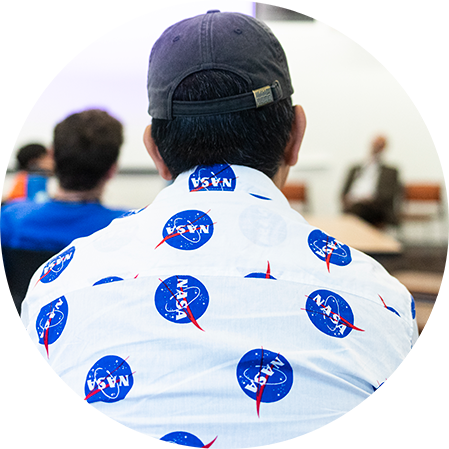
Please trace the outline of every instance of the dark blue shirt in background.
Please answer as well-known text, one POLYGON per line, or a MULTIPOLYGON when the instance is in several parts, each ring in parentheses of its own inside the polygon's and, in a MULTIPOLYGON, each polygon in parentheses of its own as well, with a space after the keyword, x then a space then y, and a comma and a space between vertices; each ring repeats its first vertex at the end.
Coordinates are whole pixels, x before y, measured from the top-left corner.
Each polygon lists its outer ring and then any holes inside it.
POLYGON ((115 210, 107 208, 97 202, 83 203, 66 202, 51 200, 42 204, 27 200, 8 204, 2 208, 0 217, 1 235, 1 247, 53 251, 58 252, 77 238, 87 236, 109 225, 111 221, 123 215, 128 210, 115 210))

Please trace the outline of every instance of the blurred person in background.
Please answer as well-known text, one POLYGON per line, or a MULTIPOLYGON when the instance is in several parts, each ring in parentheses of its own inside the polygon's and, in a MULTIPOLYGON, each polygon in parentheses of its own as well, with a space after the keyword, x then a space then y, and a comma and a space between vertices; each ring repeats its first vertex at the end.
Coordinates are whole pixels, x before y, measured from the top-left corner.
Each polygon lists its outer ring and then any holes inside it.
POLYGON ((76 238, 87 236, 106 226, 114 219, 122 215, 125 211, 109 209, 101 204, 102 197, 106 184, 116 173, 118 156, 123 140, 123 125, 104 110, 90 109, 69 116, 54 128, 53 151, 55 173, 58 183, 56 193, 52 199, 42 204, 38 204, 32 201, 23 201, 5 206, 1 214, 1 237, 2 247, 8 247, 35 250, 48 250, 58 252, 76 238))
POLYGON ((347 175, 341 195, 343 211, 357 216, 377 227, 382 228, 388 225, 395 225, 399 224, 398 206, 402 189, 399 177, 399 172, 396 168, 386 165, 383 158, 387 144, 386 136, 379 135, 373 139, 370 152, 366 161, 351 167, 347 175))
POLYGON ((41 203, 48 200, 47 183, 49 177, 53 174, 54 166, 54 162, 52 154, 44 145, 37 143, 30 143, 20 148, 16 154, 17 168, 18 172, 14 180, 13 185, 6 197, 1 202, 5 204, 15 200, 29 200, 41 203))

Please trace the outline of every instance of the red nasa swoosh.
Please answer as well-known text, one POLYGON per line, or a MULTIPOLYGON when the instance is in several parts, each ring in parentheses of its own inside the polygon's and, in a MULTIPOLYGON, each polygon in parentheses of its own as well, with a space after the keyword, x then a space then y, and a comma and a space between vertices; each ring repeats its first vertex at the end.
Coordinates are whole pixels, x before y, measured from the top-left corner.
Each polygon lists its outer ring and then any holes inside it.
MULTIPOLYGON (((338 314, 333 312, 332 311, 333 315, 335 315, 344 323, 349 327, 355 330, 363 332, 365 331, 359 328, 358 328, 342 317, 338 314)), ((306 309, 305 308, 301 308, 301 310, 303 310, 307 311, 311 313, 318 313, 324 316, 329 317, 329 315, 315 311, 306 309)), ((325 306, 324 305, 320 305, 320 307, 325 308, 325 306)), ((307 298, 310 298, 308 297, 310 296, 306 295, 307 298)))
MULTIPOLYGON (((166 283, 159 278, 159 279, 164 285, 171 294, 174 299, 175 299, 182 310, 185 310, 190 321, 199 329, 204 332, 205 332, 200 326, 197 322, 190 309, 189 305, 186 302, 186 306, 184 308, 181 304, 174 293, 171 290, 166 283)), ((183 291, 182 288, 181 286, 181 291, 183 291)))
MULTIPOLYGON (((168 235, 154 248, 156 249, 160 246, 165 242, 171 238, 174 237, 178 236, 187 231, 185 230, 182 231, 184 232, 179 232, 168 235)), ((200 229, 199 227, 195 228, 194 227, 193 231, 200 229)), ((182 228, 183 228, 188 225, 183 225, 179 227, 182 228)))
POLYGON ((217 435, 214 440, 213 440, 209 443, 203 446, 203 448, 210 448, 217 439, 218 437, 218 435, 217 435))
MULTIPOLYGON (((326 263, 329 274, 330 272, 330 260, 333 253, 336 248, 337 247, 334 247, 326 257, 326 263)), ((329 241, 329 236, 327 237, 326 246, 326 250, 328 249, 329 241)))
MULTIPOLYGON (((223 168, 218 172, 212 176, 212 175, 206 178, 208 180, 209 180, 213 177, 217 177, 217 175, 218 175, 224 171, 229 168, 231 168, 229 164, 223 168)), ((207 187, 201 186, 200 186, 192 190, 190 191, 193 192, 201 190, 207 187)), ((231 179, 234 180, 238 178, 239 177, 236 177, 234 178, 231 179)), ((219 183, 222 183, 224 181, 219 181, 219 183)), ((203 177, 202 179, 204 179, 203 177)))
POLYGON ((378 295, 382 302, 385 308, 388 308, 382 297, 379 295, 378 295))
MULTIPOLYGON (((205 187, 207 186, 201 186, 197 187, 194 189, 190 191, 193 192, 199 191, 206 188, 209 188, 209 186, 205 187)), ((217 182, 219 183, 218 184, 225 182, 222 180, 217 182)), ((238 178, 236 176, 235 178, 231 178, 231 180, 234 180, 238 178)), ((213 177, 208 177, 210 178, 206 178, 209 180, 213 177)))
MULTIPOLYGON (((53 270, 54 265, 53 265, 45 274, 38 279, 36 283, 35 283, 33 288, 36 287, 37 284, 44 279, 44 277, 50 274, 53 270)), ((64 265, 65 260, 61 260, 63 261, 59 263, 62 263, 64 265)), ((56 263, 54 264, 56 265, 58 264, 56 263)), ((63 269, 62 267, 61 270, 63 269)))
POLYGON ((396 315, 400 316, 398 312, 392 307, 387 306, 385 302, 381 296, 379 295, 378 295, 382 302, 385 308, 391 312, 395 313, 396 315))
MULTIPOLYGON (((37 284, 49 274, 54 270, 51 269, 55 266, 53 264, 53 267, 49 268, 49 269, 43 276, 39 278, 33 288, 37 286, 37 284)), ((64 264, 64 260, 60 263, 64 264)), ((57 261, 55 261, 55 265, 57 265, 57 261)))
MULTIPOLYGON (((169 239, 173 237, 178 236, 187 231, 183 230, 183 232, 179 232, 168 235, 154 248, 156 249, 169 239)), ((211 211, 209 209, 209 211, 205 213, 190 223, 191 224, 195 223, 197 221, 206 215, 211 211)), ((182 225, 177 229, 181 228, 185 228, 187 225, 182 225)), ((195 231, 201 228, 199 227, 198 227, 193 230, 195 231)), ((211 224, 213 225, 217 224, 215 223, 217 222, 213 223, 211 224)))
POLYGON ((52 270, 53 269, 49 269, 43 276, 39 278, 34 286, 35 287, 36 287, 38 283, 48 275, 52 270))
MULTIPOLYGON (((262 399, 263 392, 267 383, 269 374, 267 373, 265 377, 265 381, 261 386, 260 384, 260 389, 258 389, 256 396, 256 408, 258 417, 260 418, 260 406, 262 399)), ((263 346, 262 348, 260 367, 258 378, 259 380, 260 378, 261 372, 263 364, 263 346)), ((270 366, 271 371, 274 365, 272 363, 270 366)), ((280 354, 279 352, 275 358, 276 359, 280 354)))
MULTIPOLYGON (((260 389, 258 389, 256 396, 256 408, 258 417, 260 417, 260 405, 262 397, 266 382, 262 385, 260 385, 260 389)), ((258 379, 260 379, 261 372, 263 364, 263 346, 261 349, 261 355, 260 368, 259 372, 258 379)))
POLYGON ((51 323, 52 317, 51 319, 51 314, 53 311, 53 307, 50 312, 48 322, 48 326, 44 333, 44 345, 46 350, 47 356, 48 359, 49 357, 49 352, 48 335, 51 323))
POLYGON ((272 278, 271 277, 270 272, 270 264, 268 260, 267 263, 267 270, 265 278, 268 279, 272 278))

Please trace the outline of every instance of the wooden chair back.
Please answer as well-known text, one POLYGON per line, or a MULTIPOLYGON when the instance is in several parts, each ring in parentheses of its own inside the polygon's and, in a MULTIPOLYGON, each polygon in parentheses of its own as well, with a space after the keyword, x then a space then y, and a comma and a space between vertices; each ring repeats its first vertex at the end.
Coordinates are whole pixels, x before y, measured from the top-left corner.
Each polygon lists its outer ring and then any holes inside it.
POLYGON ((307 192, 306 185, 301 182, 289 182, 284 185, 282 192, 286 198, 290 201, 296 201, 304 203, 307 203, 308 198, 307 197, 307 192))
POLYGON ((409 201, 426 201, 441 202, 442 199, 441 194, 441 186, 436 183, 412 183, 410 184, 406 184, 404 188, 404 200, 409 201))

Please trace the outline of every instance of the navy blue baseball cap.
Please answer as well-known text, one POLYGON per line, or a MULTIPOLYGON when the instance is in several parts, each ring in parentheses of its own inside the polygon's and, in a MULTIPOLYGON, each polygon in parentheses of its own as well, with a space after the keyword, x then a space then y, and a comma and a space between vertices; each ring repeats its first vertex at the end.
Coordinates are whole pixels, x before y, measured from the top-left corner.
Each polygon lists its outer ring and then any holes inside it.
POLYGON ((231 13, 214 10, 202 15, 196 16, 179 22, 166 29, 153 46, 149 62, 148 81, 149 113, 153 118, 170 120, 180 116, 200 116, 227 113, 256 108, 290 97, 293 93, 293 89, 285 52, 277 39, 264 23, 250 16, 238 13, 231 13), (196 72, 214 69, 229 71, 238 75, 247 81, 249 88, 248 93, 213 100, 201 101, 172 101, 173 94, 179 84, 188 76, 196 72))

